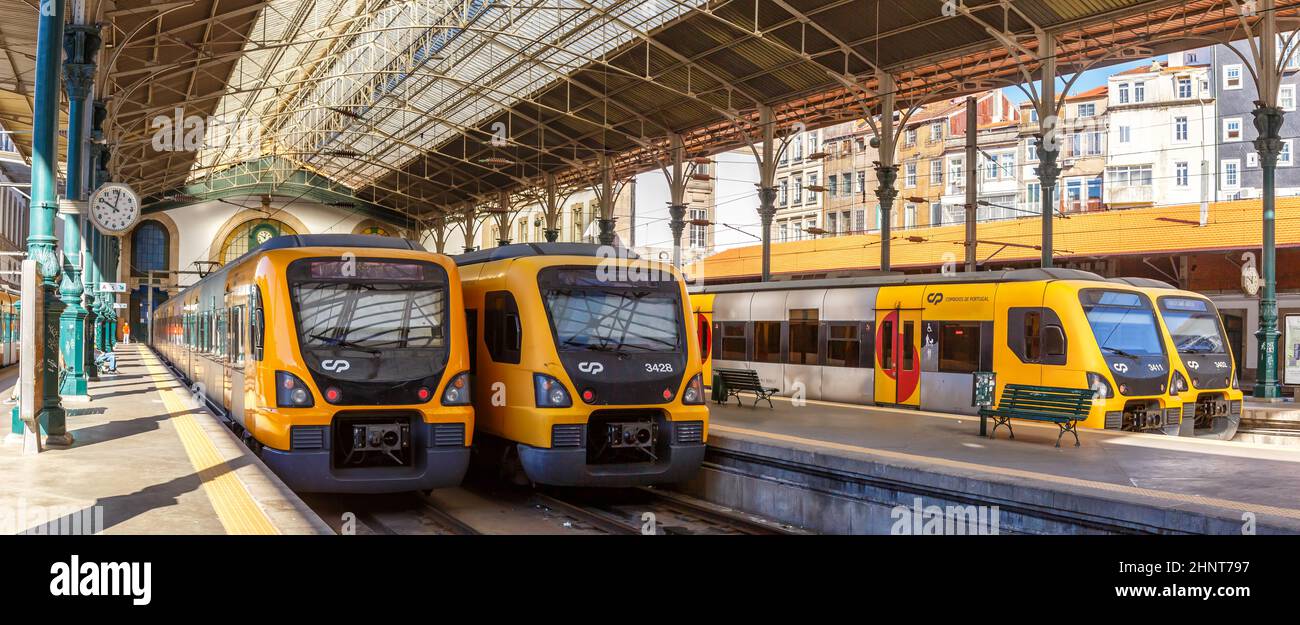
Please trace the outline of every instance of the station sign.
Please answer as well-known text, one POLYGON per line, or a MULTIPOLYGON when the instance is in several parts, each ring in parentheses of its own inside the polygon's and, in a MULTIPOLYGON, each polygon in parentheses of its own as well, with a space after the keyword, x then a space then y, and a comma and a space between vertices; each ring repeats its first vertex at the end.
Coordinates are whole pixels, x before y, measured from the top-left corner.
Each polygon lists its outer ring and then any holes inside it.
POLYGON ((124 283, 115 283, 101 282, 99 285, 99 292, 106 293, 127 293, 127 285, 124 283))

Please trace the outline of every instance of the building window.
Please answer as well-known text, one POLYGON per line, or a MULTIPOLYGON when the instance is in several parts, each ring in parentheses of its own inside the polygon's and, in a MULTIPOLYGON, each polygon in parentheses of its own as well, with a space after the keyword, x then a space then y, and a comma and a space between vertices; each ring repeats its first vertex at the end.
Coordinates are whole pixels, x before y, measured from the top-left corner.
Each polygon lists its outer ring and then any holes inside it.
POLYGON ((905 133, 904 145, 908 147, 915 146, 917 142, 917 130, 914 128, 908 129, 905 133))
POLYGON ((784 179, 779 182, 779 203, 782 207, 788 205, 789 195, 789 180, 784 179))
POLYGON ((1177 80, 1177 97, 1181 99, 1188 99, 1192 98, 1192 79, 1189 77, 1179 77, 1177 80))
POLYGON ((1225 65, 1223 69, 1223 88, 1226 90, 1240 90, 1243 86, 1243 76, 1242 78, 1243 66, 1240 64, 1233 64, 1231 65, 1225 65))
POLYGON ((1223 139, 1225 142, 1232 141, 1240 141, 1242 138, 1242 118, 1229 118, 1223 120, 1223 139))
POLYGON ((286 224, 276 220, 263 219, 247 221, 234 229, 227 237, 223 244, 220 258, 223 264, 229 264, 250 250, 255 248, 275 236, 294 235, 298 233, 286 224))
POLYGON ((828 176, 827 181, 827 187, 830 197, 834 198, 838 197, 838 192, 839 188, 838 183, 838 176, 833 174, 828 176))
POLYGON ((905 181, 905 188, 915 188, 918 183, 918 164, 915 162, 910 162, 905 165, 906 176, 905 181))
POLYGON ((778 224, 778 241, 785 242, 789 240, 789 231, 787 223, 783 222, 778 224))
POLYGON ((1188 118, 1185 116, 1177 116, 1174 121, 1174 140, 1178 142, 1186 142, 1189 138, 1189 127, 1188 118))
POLYGON ((847 173, 842 176, 840 183, 841 191, 841 195, 847 198, 853 196, 852 183, 852 174, 847 173))
POLYGON ((1258 154, 1254 152, 1246 154, 1246 167, 1251 168, 1258 167, 1258 154))
POLYGON ((1036 137, 1030 137, 1026 139, 1026 162, 1038 162, 1038 149, 1039 139, 1036 137))
POLYGON ((1284 166, 1288 167, 1293 165, 1292 139, 1287 139, 1282 141, 1282 148, 1278 158, 1278 166, 1284 166))
POLYGON ((933 186, 938 186, 943 184, 943 167, 941 159, 932 159, 929 164, 930 172, 930 184, 933 186))
POLYGON ((944 125, 942 121, 936 121, 931 124, 930 129, 930 138, 931 142, 938 142, 943 140, 944 136, 944 125))
POLYGON ((1176 185, 1180 187, 1185 187, 1189 186, 1189 164, 1186 162, 1177 162, 1175 165, 1175 175, 1176 185))
POLYGON ((1286 111, 1293 112, 1297 110, 1296 103, 1296 85, 1284 85, 1280 87, 1279 94, 1279 106, 1286 111))
POLYGON ((865 189, 866 175, 865 171, 859 171, 857 175, 857 193, 861 195, 861 194, 865 194, 865 189))
POLYGON ((1083 118, 1092 117, 1096 115, 1096 107, 1095 103, 1086 103, 1082 104, 1079 104, 1077 108, 1077 113, 1078 117, 1083 118))
POLYGON ((789 328, 790 336, 789 345, 788 364, 818 365, 819 325, 818 309, 799 309, 789 311, 789 328))
POLYGON ((1138 166, 1119 166, 1108 168, 1110 185, 1122 187, 1141 187, 1152 186, 1152 167, 1148 164, 1138 166))
MULTIPOLYGON (((702 249, 707 247, 707 235, 706 226, 695 223, 690 224, 690 247, 698 249, 702 249)), ((692 221, 704 222, 707 218, 707 211, 702 208, 692 208, 690 214, 692 221)))
POLYGON ((949 161, 949 178, 952 185, 956 188, 965 187, 964 158, 955 158, 949 161))
POLYGON ((1226 189, 1240 189, 1240 174, 1239 170, 1240 164, 1238 160, 1224 160, 1221 164, 1223 187, 1226 189))
POLYGON ((1033 182, 1026 185, 1026 202, 1034 206, 1041 204, 1041 183, 1037 182, 1033 182))
POLYGON ((1128 83, 1120 83, 1118 86, 1118 104, 1127 104, 1130 100, 1130 91, 1128 83))
POLYGON ((169 243, 169 236, 164 226, 155 220, 148 220, 138 226, 132 236, 132 275, 145 276, 149 270, 160 271, 168 271, 169 243))
POLYGON ((1119 142, 1122 144, 1126 144, 1130 143, 1131 139, 1131 127, 1127 126, 1120 126, 1118 130, 1119 134, 1119 142))
POLYGON ((1133 86, 1133 101, 1136 103, 1140 103, 1145 102, 1145 82, 1136 82, 1133 86))

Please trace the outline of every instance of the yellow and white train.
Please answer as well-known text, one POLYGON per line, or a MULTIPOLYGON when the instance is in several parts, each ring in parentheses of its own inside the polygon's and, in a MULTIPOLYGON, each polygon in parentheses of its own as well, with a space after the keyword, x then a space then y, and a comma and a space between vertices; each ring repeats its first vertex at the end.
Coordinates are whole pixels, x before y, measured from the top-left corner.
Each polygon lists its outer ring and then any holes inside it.
POLYGON ((469 391, 469 357, 459 275, 450 257, 425 252, 419 245, 401 239, 362 235, 302 235, 275 237, 160 305, 154 315, 152 345, 192 385, 196 395, 217 409, 287 484, 299 491, 376 493, 421 490, 459 484, 468 468, 474 423, 469 391))
MULTIPOLYGON (((701 324, 712 326, 706 373, 714 366, 754 369, 766 385, 810 399, 906 407, 960 414, 977 414, 973 401, 973 373, 980 371, 996 372, 998 398, 1007 383, 1094 389, 1097 399, 1083 427, 1176 434, 1182 432, 1185 401, 1201 402, 1200 390, 1223 401, 1212 408, 1216 414, 1239 414, 1241 394, 1232 379, 1202 379, 1184 389, 1176 345, 1222 341, 1222 328, 1205 322, 1175 325, 1188 334, 1177 344, 1167 339, 1160 313, 1180 306, 1168 289, 1154 295, 1151 288, 1107 280, 1088 272, 1064 269, 1034 269, 973 274, 898 276, 712 286, 694 292, 691 305, 701 324)), ((1198 314, 1218 318, 1213 305, 1197 295, 1198 314)))
POLYGON ((457 256, 473 350, 472 365, 479 447, 489 461, 520 469, 532 483, 571 486, 625 486, 679 482, 690 477, 703 461, 708 422, 699 342, 681 274, 667 264, 640 260, 634 256, 612 257, 596 245, 548 243, 506 246, 457 256))

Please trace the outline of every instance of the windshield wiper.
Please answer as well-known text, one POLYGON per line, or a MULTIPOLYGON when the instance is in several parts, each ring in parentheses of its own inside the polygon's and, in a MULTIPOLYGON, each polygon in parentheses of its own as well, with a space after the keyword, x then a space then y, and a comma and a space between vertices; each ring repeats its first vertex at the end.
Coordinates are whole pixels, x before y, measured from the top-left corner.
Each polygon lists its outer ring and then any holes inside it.
POLYGON ((356 350, 372 354, 380 354, 382 350, 366 346, 342 339, 339 339, 318 334, 310 334, 310 338, 330 343, 337 347, 356 350))
POLYGON ((1102 349, 1110 352, 1120 356, 1136 360, 1140 357, 1120 349, 1108 346, 1102 346, 1102 349))

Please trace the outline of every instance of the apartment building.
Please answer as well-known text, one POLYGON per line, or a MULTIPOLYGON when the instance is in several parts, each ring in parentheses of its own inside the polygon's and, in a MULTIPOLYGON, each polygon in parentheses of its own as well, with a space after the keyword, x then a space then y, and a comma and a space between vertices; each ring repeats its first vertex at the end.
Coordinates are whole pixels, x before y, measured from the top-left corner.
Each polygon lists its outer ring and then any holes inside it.
POLYGON ((0 252, 6 253, 0 257, 0 283, 17 290, 20 284, 20 269, 22 257, 14 253, 25 252, 29 223, 29 208, 28 183, 30 179, 30 170, 9 134, 0 125, 0 252))
MULTIPOLYGON (((1108 78, 1108 124, 1104 202, 1111 209, 1148 206, 1195 203, 1211 199, 1214 183, 1207 174, 1213 168, 1220 125, 1216 117, 1216 101, 1210 81, 1210 64, 1171 65, 1155 60, 1149 65, 1119 73, 1108 78)), ((1222 134, 1225 141, 1240 142, 1244 136, 1244 119, 1222 124, 1222 134)), ((1226 163, 1221 175, 1231 185, 1225 188, 1241 188, 1240 164, 1226 163)))
POLYGON ((874 134, 869 124, 862 120, 835 125, 824 130, 826 157, 823 161, 826 183, 825 205, 823 223, 828 234, 859 234, 874 229, 874 215, 878 202, 874 192, 877 186, 874 164, 879 158, 879 151, 870 144, 874 134))
MULTIPOLYGON (((965 127, 956 128, 954 121, 958 116, 964 122, 965 99, 952 99, 928 105, 912 115, 904 130, 897 147, 898 181, 896 185, 899 195, 892 217, 891 228, 909 228, 934 224, 931 206, 939 201, 944 192, 945 169, 944 160, 946 143, 950 138, 964 134, 965 127)), ((996 98, 988 93, 980 99, 998 100, 1002 96, 999 91, 996 98)), ((879 229, 879 211, 877 206, 873 229, 879 229)))
MULTIPOLYGON (((1056 211, 1066 213, 1103 210, 1104 206, 1104 183, 1106 167, 1109 126, 1108 105, 1109 99, 1108 87, 1104 85, 1066 98, 1057 134, 1059 145, 1058 166, 1062 169, 1056 192, 1056 211)), ((1021 104, 1020 136, 1023 184, 1018 205, 1021 213, 1041 212, 1041 199, 1042 187, 1037 175, 1039 160, 1037 149, 1040 126, 1037 111, 1029 101, 1021 104)))
MULTIPOLYGON (((975 165, 978 169, 976 178, 978 185, 977 222, 1018 217, 1016 204, 1022 181, 1020 169, 1017 165, 1020 149, 1020 123, 1016 118, 983 124, 977 127, 978 160, 975 165)), ((949 174, 937 223, 947 224, 966 223, 966 139, 964 131, 961 135, 946 141, 944 158, 949 174)))
POLYGON ((776 178, 778 190, 777 210, 774 222, 774 241, 797 240, 810 236, 821 227, 824 186, 824 169, 822 160, 827 156, 822 150, 823 129, 798 133, 789 139, 779 158, 776 178))

